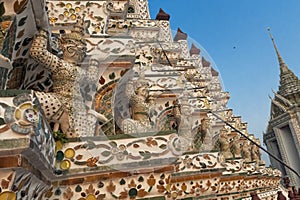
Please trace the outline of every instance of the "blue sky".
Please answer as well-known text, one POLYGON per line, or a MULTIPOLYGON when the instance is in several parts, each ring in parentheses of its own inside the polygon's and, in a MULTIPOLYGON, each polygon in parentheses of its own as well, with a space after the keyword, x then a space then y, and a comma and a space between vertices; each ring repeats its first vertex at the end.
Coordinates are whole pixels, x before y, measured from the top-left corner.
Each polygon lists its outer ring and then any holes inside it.
POLYGON ((224 91, 228 91, 231 96, 228 107, 233 109, 235 115, 242 116, 243 121, 248 123, 248 128, 249 132, 255 134, 257 137, 262 138, 262 134, 266 129, 269 118, 270 108, 270 101, 268 95, 273 96, 272 89, 278 91, 279 81, 279 64, 271 41, 266 27, 270 27, 280 52, 284 60, 291 70, 299 77, 300 75, 300 58, 299 54, 300 46, 300 0, 149 0, 149 5, 151 18, 155 18, 160 8, 161 8, 170 15, 171 29, 175 31, 179 27, 194 40, 204 47, 215 63, 222 79, 224 87, 224 91))

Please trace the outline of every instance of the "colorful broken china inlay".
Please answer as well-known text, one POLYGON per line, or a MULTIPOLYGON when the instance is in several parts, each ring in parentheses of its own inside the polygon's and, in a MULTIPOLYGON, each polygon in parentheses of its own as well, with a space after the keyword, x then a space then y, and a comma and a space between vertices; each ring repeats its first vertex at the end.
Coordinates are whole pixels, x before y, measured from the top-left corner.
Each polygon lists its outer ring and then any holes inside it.
POLYGON ((194 44, 189 50, 188 35, 179 29, 173 39, 170 29, 169 15, 161 9, 155 19, 150 18, 147 0, 62 1, 50 0, 25 1, 0 2, 4 17, 8 12, 15 16, 3 43, 2 51, 12 63, 13 68, 9 73, 6 69, 0 70, 2 77, 9 77, 4 85, 11 90, 0 91, 0 113, 1 117, 0 142, 0 199, 45 199, 49 200, 66 199, 87 200, 124 199, 249 199, 253 191, 262 199, 276 199, 278 190, 286 193, 281 184, 281 173, 277 170, 266 167, 262 161, 259 149, 245 138, 238 134, 238 129, 252 140, 258 142, 256 138, 247 131, 247 124, 228 107, 229 94, 223 90, 218 73, 212 64, 194 44), (221 120, 211 114, 217 113, 221 120), (224 124, 222 119, 233 126, 224 124))

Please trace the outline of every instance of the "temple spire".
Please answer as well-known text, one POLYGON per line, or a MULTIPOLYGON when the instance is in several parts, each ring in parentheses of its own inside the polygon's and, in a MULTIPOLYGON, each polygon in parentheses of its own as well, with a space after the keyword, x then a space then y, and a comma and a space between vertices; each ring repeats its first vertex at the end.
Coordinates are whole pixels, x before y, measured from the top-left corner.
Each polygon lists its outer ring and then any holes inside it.
POLYGON ((279 52, 273 37, 270 31, 270 28, 268 28, 269 34, 274 46, 278 59, 280 67, 280 84, 278 94, 279 94, 293 103, 299 103, 300 101, 300 81, 296 75, 290 70, 283 60, 279 52))
POLYGON ((283 72, 288 70, 288 68, 284 61, 283 60, 282 56, 280 54, 274 39, 271 33, 270 28, 267 29, 268 31, 273 44, 275 50, 278 58, 278 60, 280 67, 281 71, 283 72))

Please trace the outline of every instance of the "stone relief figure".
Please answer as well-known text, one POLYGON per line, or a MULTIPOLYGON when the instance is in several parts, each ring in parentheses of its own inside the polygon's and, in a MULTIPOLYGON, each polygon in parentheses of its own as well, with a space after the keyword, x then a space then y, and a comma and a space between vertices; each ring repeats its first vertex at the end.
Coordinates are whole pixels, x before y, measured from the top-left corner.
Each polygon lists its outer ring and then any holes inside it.
POLYGON ((234 136, 232 140, 230 146, 231 144, 231 148, 235 158, 241 158, 242 156, 242 145, 239 139, 241 137, 237 136, 234 136))
POLYGON ((222 129, 220 133, 219 140, 219 145, 221 156, 222 154, 225 159, 232 158, 233 156, 231 152, 230 147, 229 138, 227 134, 227 130, 226 129, 222 129))
POLYGON ((210 130, 210 118, 207 116, 205 116, 201 121, 201 126, 200 124, 201 129, 200 136, 201 136, 200 138, 202 143, 201 150, 209 151, 209 150, 213 149, 213 147, 212 140, 213 142, 212 136, 210 130))
POLYGON ((83 20, 76 24, 71 33, 64 34, 60 39, 60 46, 63 52, 63 57, 62 59, 51 53, 47 49, 47 42, 49 35, 45 30, 41 29, 36 35, 34 39, 30 50, 30 54, 32 58, 41 64, 52 73, 53 85, 53 92, 49 93, 37 92, 36 94, 48 120, 55 123, 54 131, 57 131, 59 125, 63 133, 64 133, 69 137, 86 136, 90 136, 94 135, 95 128, 97 119, 104 121, 108 120, 102 115, 93 110, 93 101, 96 90, 99 77, 98 71, 99 67, 99 62, 95 59, 91 59, 88 64, 88 66, 83 65, 82 63, 86 55, 86 43, 84 37, 83 20))
POLYGON ((201 119, 200 130, 201 135, 200 139, 202 143, 205 143, 205 140, 208 136, 210 125, 210 121, 209 117, 205 116, 207 117, 203 117, 205 118, 201 119))
POLYGON ((245 162, 251 162, 251 146, 247 140, 246 139, 243 143, 242 150, 242 157, 244 158, 245 162))
MULTIPOLYGON (((253 144, 251 146, 251 160, 256 162, 256 164, 257 166, 261 164, 264 164, 264 161, 261 160, 261 154, 260 149, 257 145, 253 144)), ((259 145, 259 141, 255 141, 258 143, 259 145)))
POLYGON ((150 94, 149 92, 150 86, 147 80, 141 75, 141 77, 135 81, 128 83, 127 88, 128 91, 127 94, 129 98, 129 106, 131 118, 126 118, 128 119, 123 120, 122 125, 124 133, 127 134, 139 132, 144 132, 151 131, 153 126, 152 126, 150 118, 150 109, 154 103, 153 98, 150 94))
POLYGON ((179 137, 180 144, 179 145, 181 150, 185 151, 190 150, 192 150, 194 147, 194 134, 192 131, 192 114, 193 110, 190 104, 189 99, 190 95, 186 89, 184 90, 183 91, 182 95, 180 98, 180 119, 177 132, 179 137))
POLYGON ((201 146, 201 150, 211 150, 213 147, 212 142, 212 138, 210 134, 210 118, 207 116, 206 116, 202 119, 201 120, 201 124, 198 126, 197 131, 194 137, 194 144, 196 148, 197 149, 199 150, 201 146))
POLYGON ((176 130, 179 137, 178 144, 177 144, 179 148, 183 151, 198 149, 197 148, 195 144, 195 139, 194 135, 197 135, 192 131, 191 118, 191 112, 192 110, 189 104, 188 99, 188 94, 185 90, 182 97, 181 98, 181 102, 179 102, 179 99, 174 100, 173 103, 172 113, 174 118, 174 124, 171 126, 176 130))
POLYGON ((137 121, 141 123, 142 125, 149 126, 150 121, 149 114, 150 103, 149 102, 149 88, 148 84, 145 83, 138 87, 136 89, 133 95, 131 95, 130 100, 130 105, 131 115, 132 119, 137 121))
POLYGON ((259 148, 255 145, 251 145, 251 160, 254 161, 259 162, 260 160, 260 155, 259 148))

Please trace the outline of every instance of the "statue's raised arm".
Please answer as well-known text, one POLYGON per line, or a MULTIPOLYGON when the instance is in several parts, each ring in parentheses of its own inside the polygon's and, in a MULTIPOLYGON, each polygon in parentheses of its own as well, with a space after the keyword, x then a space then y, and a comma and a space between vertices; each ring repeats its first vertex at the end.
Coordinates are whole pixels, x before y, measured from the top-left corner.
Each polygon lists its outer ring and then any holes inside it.
MULTIPOLYGON (((47 69, 52 72, 53 86, 53 93, 36 93, 48 118, 52 122, 59 124, 62 131, 70 137, 78 136, 93 135, 95 125, 98 117, 103 121, 107 120, 104 116, 100 116, 93 112, 93 108, 92 107, 95 93, 97 88, 96 85, 99 75, 97 71, 99 64, 96 60, 90 63, 94 66, 82 67, 82 63, 85 58, 86 46, 83 24, 75 24, 73 31, 61 35, 60 40, 60 47, 63 53, 62 59, 47 50, 47 43, 49 35, 46 31, 42 30, 39 31, 33 41, 30 51, 31 57, 47 69), (83 90, 87 87, 93 88, 90 90, 83 90), (92 68, 93 73, 89 72, 92 68), (68 121, 67 125, 64 123, 68 121)), ((54 129, 57 130, 58 126, 54 129)))

